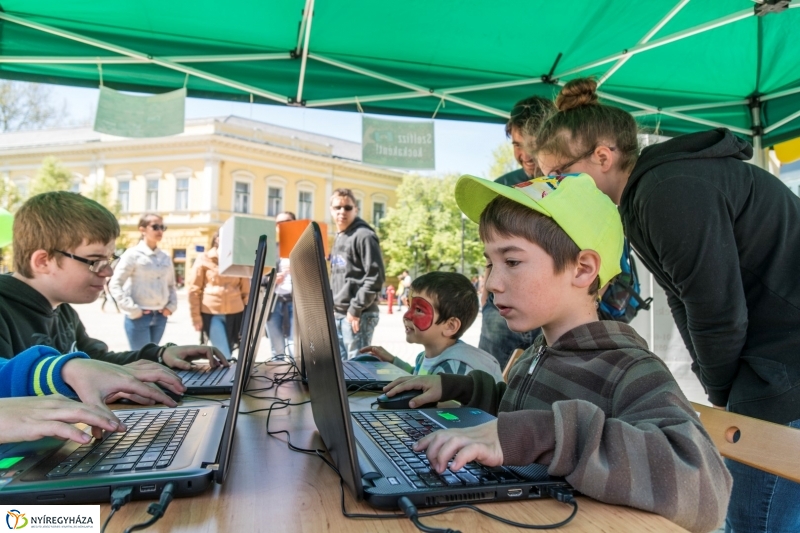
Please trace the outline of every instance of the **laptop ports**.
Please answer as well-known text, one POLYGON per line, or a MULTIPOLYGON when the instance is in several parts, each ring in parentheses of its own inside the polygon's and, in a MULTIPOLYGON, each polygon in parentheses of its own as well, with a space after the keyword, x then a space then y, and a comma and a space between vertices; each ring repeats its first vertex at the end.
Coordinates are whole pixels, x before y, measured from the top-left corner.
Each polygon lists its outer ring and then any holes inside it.
POLYGON ((508 497, 512 497, 513 498, 522 496, 523 492, 524 491, 520 488, 517 488, 513 489, 509 489, 507 492, 508 497))
POLYGON ((156 492, 157 488, 155 484, 150 484, 148 485, 140 485, 139 490, 139 494, 156 492))

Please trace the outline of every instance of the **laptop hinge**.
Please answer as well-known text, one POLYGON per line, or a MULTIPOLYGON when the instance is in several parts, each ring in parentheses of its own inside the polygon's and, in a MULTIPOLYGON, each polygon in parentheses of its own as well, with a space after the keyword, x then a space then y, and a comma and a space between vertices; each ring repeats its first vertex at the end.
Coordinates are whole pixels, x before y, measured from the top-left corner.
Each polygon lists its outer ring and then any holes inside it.
POLYGON ((362 480, 371 481, 384 477, 374 466, 372 462, 366 454, 362 451, 361 447, 358 443, 356 446, 357 450, 358 465, 362 480))
POLYGON ((218 471, 219 469, 219 464, 217 463, 202 463, 200 467, 208 469, 212 471, 218 471))

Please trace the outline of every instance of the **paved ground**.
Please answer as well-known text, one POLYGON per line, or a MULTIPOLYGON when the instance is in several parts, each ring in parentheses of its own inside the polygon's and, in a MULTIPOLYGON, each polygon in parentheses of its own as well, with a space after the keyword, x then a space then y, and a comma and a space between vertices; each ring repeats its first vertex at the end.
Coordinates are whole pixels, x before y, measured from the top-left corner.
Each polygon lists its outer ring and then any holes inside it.
MULTIPOLYGON (((75 306, 89 334, 106 342, 112 351, 121 351, 129 349, 123 325, 123 314, 118 314, 110 301, 105 307, 105 311, 101 310, 101 300, 95 303, 75 306)), ((385 306, 381 306, 381 318, 373 336, 374 343, 382 346, 391 353, 412 364, 422 347, 406 343, 401 313, 387 314, 385 306)), ((185 289, 178 292, 178 310, 174 315, 170 316, 162 343, 171 342, 178 344, 195 344, 199 342, 199 335, 192 326, 185 289)), ((699 403, 708 403, 699 383, 689 369, 687 362, 670 363, 670 368, 688 398, 699 403)), ((480 315, 475 323, 462 337, 466 343, 477 346, 480 334, 480 315)), ((257 360, 269 359, 269 342, 262 342, 257 360)))

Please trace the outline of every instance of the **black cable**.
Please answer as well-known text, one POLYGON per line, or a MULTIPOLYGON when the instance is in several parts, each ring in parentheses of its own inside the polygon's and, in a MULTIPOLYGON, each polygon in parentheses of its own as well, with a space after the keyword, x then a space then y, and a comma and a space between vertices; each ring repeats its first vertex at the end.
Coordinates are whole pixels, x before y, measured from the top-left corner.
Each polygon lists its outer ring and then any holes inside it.
POLYGON ((147 510, 148 513, 152 515, 152 518, 146 522, 136 524, 126 529, 124 533, 129 533, 149 527, 159 520, 165 514, 166 510, 173 498, 174 485, 171 481, 164 486, 158 503, 151 503, 147 510))
POLYGON ((398 501, 398 506, 417 528, 426 533, 462 533, 458 530, 435 528, 426 526, 419 521, 419 514, 416 507, 408 497, 402 496, 398 501))
POLYGON ((101 533, 104 533, 107 526, 117 510, 118 510, 130 501, 133 489, 133 486, 126 486, 114 490, 111 495, 110 500, 111 508, 111 512, 101 527, 101 533))

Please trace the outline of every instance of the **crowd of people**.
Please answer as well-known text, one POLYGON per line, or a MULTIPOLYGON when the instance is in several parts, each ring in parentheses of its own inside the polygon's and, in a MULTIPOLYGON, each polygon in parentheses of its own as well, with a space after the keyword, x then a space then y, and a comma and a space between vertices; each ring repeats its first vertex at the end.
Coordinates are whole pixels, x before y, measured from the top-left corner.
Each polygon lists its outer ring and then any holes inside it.
MULTIPOLYGON (((336 232, 329 261, 335 320, 342 359, 372 357, 403 367, 413 375, 389 384, 386 395, 418 390, 411 407, 452 399, 498 416, 495 421, 471 428, 437 431, 415 444, 437 471, 458 470, 473 459, 489 466, 542 463, 582 493, 608 503, 623 504, 661 514, 691 531, 711 531, 724 520, 728 532, 800 530, 800 485, 721 457, 667 367, 628 323, 598 318, 598 301, 619 273, 625 238, 665 292, 673 317, 693 360, 692 367, 715 407, 800 429, 800 363, 797 359, 800 288, 793 283, 793 266, 800 263, 800 200, 769 173, 746 162, 753 155, 750 145, 722 129, 681 136, 640 150, 635 119, 623 109, 598 102, 596 82, 579 78, 564 85, 555 102, 533 96, 514 105, 506 128, 520 169, 491 181, 463 175, 454 192, 459 209, 478 225, 488 264, 482 285, 457 273, 431 272, 414 278, 402 271, 397 291, 407 342, 424 347, 411 366, 372 342, 386 275, 377 232, 359 216, 357 200, 350 189, 333 190, 329 207, 336 232), (479 347, 468 346, 460 338, 479 315, 482 321, 479 347), (525 350, 504 380, 502 372, 513 350, 525 350)), ((193 325, 202 336, 200 345, 159 346, 166 322, 177 303, 172 264, 158 246, 166 229, 161 216, 145 215, 138 225, 142 240, 123 254, 113 271, 114 243, 121 229, 112 214, 91 199, 57 191, 32 197, 16 214, 14 229, 15 272, 0 279, 0 442, 55 436, 86 442, 90 438, 70 425, 80 421, 106 431, 125 430, 105 404, 123 397, 142 403, 175 404, 153 384, 178 392, 184 387, 171 368, 187 368, 191 359, 203 357, 213 365, 228 364, 249 292, 246 279, 219 276, 216 238, 194 264, 189 296, 193 325), (89 336, 71 304, 92 302, 103 292, 108 279, 109 290, 123 312, 131 352, 110 352, 104 342, 89 336), (81 398, 82 404, 69 403, 65 396, 81 398)), ((278 307, 266 326, 274 357, 292 357, 292 285, 289 258, 279 258, 276 276, 278 307)), ((296 218, 288 211, 275 218, 278 225, 296 218)))

